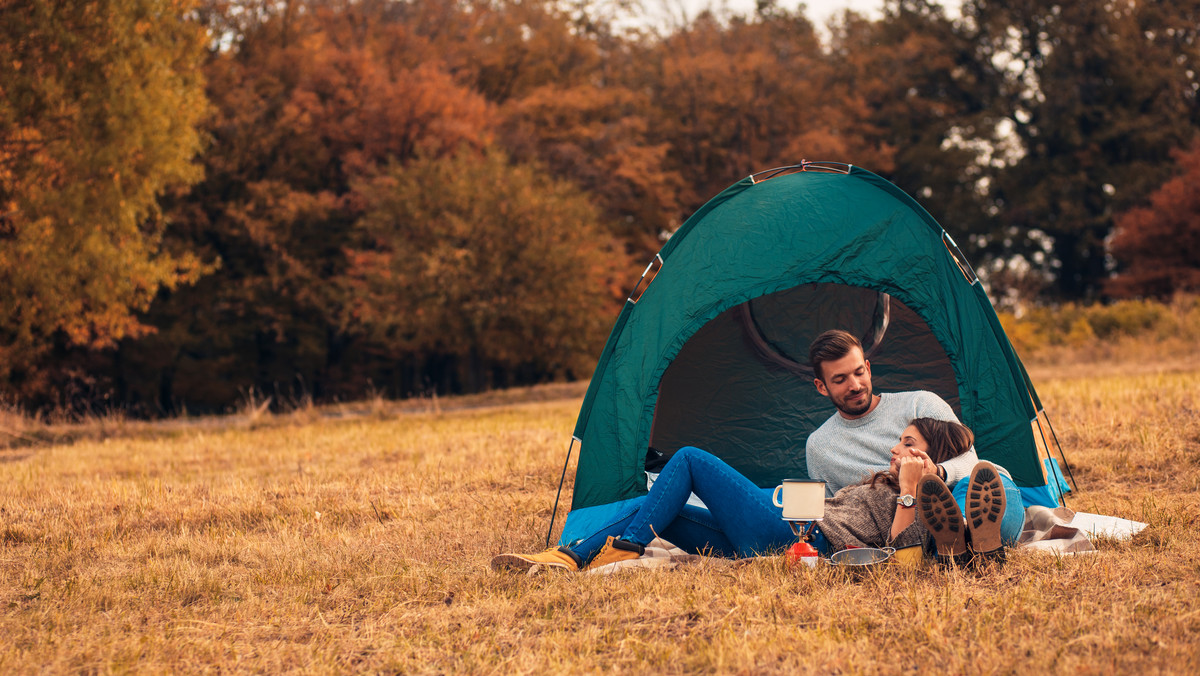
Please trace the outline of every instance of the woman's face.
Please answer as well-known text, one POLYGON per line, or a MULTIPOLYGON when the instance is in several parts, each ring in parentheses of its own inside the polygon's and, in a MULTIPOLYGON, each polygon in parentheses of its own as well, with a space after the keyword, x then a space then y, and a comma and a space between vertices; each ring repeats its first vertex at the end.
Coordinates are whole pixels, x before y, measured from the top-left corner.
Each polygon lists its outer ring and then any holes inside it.
POLYGON ((891 455, 890 470, 894 473, 899 473, 899 464, 902 459, 908 457, 920 457, 913 450, 928 452, 928 444, 914 425, 909 425, 901 434, 900 442, 891 449, 891 455))

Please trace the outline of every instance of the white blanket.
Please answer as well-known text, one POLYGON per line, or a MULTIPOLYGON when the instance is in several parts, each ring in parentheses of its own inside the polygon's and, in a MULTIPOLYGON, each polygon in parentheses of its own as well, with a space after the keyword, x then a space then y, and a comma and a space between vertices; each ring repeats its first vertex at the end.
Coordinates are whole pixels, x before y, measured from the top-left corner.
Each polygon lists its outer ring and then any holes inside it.
POLYGON ((1051 508, 1035 506, 1027 509, 1025 526, 1018 541, 1019 547, 1061 555, 1095 552, 1095 547, 1090 539, 1098 536, 1121 540, 1128 540, 1145 528, 1147 524, 1115 517, 1073 511, 1065 507, 1051 508))

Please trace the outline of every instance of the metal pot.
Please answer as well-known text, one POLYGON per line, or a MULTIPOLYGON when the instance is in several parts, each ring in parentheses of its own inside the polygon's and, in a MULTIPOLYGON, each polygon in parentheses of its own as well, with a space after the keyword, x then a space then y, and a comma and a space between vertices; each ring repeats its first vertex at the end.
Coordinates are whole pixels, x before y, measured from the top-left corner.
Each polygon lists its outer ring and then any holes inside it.
POLYGON ((836 552, 826 559, 827 563, 836 569, 844 571, 855 577, 860 577, 886 563, 896 551, 893 547, 886 547, 881 549, 873 548, 857 548, 843 550, 836 552))

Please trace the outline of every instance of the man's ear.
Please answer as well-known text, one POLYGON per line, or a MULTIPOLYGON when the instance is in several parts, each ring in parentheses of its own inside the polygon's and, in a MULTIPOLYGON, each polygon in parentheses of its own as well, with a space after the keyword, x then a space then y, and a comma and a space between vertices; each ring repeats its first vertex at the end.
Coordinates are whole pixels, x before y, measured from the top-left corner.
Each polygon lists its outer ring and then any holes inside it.
POLYGON ((814 378, 814 384, 819 393, 824 396, 828 397, 829 393, 822 379, 818 378, 814 378))

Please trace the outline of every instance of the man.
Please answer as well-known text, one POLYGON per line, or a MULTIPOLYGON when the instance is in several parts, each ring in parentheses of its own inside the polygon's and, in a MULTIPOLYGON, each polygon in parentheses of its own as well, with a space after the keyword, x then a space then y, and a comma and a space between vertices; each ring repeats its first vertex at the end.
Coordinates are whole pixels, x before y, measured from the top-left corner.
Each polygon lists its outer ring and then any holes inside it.
MULTIPOLYGON (((844 486, 855 484, 873 472, 886 468, 890 460, 890 449, 913 419, 925 417, 946 421, 959 422, 950 406, 936 394, 926 391, 877 394, 872 389, 870 362, 866 360, 860 342, 845 330, 829 330, 817 337, 810 347, 809 362, 813 366, 815 387, 834 404, 838 411, 809 436, 806 447, 808 473, 811 478, 826 481, 826 497, 831 497, 844 486)), ((937 474, 948 486, 968 476, 978 460, 974 447, 966 453, 937 466, 937 474)))

